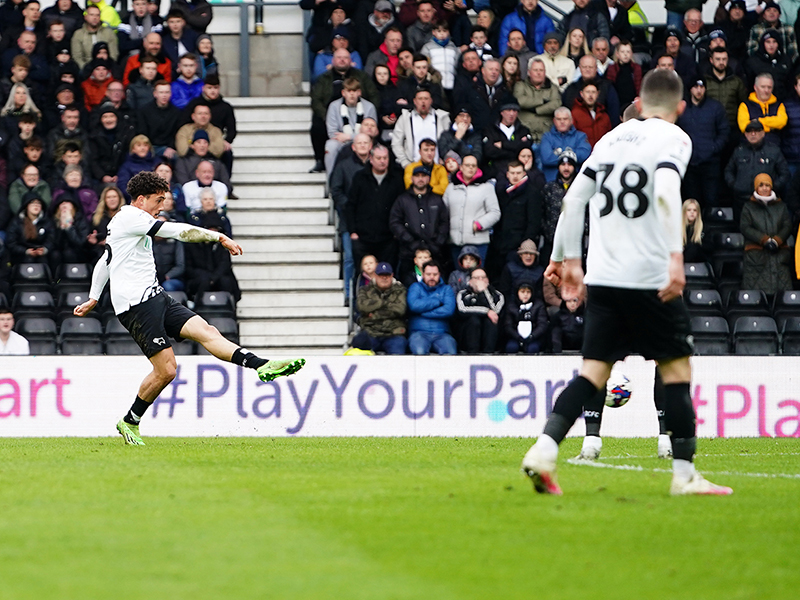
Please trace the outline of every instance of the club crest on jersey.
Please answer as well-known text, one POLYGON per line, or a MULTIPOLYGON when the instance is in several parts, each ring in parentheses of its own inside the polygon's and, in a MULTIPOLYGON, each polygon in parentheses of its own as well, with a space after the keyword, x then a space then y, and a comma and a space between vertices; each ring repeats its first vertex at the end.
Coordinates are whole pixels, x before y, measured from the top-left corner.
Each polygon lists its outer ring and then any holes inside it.
POLYGON ((156 337, 158 338, 153 338, 153 343, 160 345, 165 345, 166 343, 165 339, 162 337, 156 337))

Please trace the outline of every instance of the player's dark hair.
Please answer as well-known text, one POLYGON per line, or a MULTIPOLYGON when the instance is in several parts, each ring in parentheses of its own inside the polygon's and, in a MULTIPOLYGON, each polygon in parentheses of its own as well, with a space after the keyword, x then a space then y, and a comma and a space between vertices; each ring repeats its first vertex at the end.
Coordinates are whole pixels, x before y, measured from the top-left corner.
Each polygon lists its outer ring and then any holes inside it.
POLYGON ((155 173, 150 171, 142 171, 131 178, 128 183, 127 187, 127 191, 132 201, 134 201, 140 196, 148 196, 154 194, 169 192, 169 183, 155 173))

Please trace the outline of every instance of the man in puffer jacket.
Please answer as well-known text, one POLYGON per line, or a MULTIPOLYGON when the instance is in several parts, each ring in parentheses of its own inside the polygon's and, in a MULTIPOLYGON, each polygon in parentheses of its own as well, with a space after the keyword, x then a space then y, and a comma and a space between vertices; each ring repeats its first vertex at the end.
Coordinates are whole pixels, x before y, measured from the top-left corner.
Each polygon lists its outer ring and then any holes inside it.
POLYGON ((405 355, 406 345, 406 325, 405 321, 406 307, 406 289, 400 282, 394 279, 392 266, 388 263, 383 262, 378 264, 375 270, 375 282, 358 289, 357 306, 360 315, 359 323, 361 330, 353 339, 352 346, 362 350, 383 351, 389 355, 405 355))
POLYGON ((422 281, 413 283, 409 289, 407 297, 407 304, 410 317, 409 322, 409 349, 413 355, 428 355, 432 349, 440 355, 455 355, 457 349, 455 340, 450 334, 449 322, 455 311, 455 295, 450 287, 441 280, 440 269, 437 263, 430 261, 423 266, 422 281))

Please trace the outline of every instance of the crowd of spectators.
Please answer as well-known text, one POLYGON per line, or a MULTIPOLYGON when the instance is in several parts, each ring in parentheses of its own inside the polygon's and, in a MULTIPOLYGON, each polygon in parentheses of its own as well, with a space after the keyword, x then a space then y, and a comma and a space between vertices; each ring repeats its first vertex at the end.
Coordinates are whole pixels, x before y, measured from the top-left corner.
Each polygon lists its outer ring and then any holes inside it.
MULTIPOLYGON (((233 107, 221 97, 219 71, 211 36, 205 33, 212 18, 212 9, 206 0, 174 0, 166 7, 158 0, 126 0, 113 4, 91 0, 82 6, 73 0, 6 0, 0 7, 0 306, 13 302, 18 266, 30 263, 44 263, 54 278, 64 264, 85 263, 91 267, 103 253, 109 221, 128 199, 126 187, 131 177, 142 170, 154 170, 171 183, 171 192, 160 218, 165 220, 190 221, 231 233, 225 213, 227 199, 233 197, 230 177, 233 161, 231 146, 237 132, 233 107)), ((190 301, 205 290, 226 290, 237 299, 240 294, 229 264, 210 244, 196 244, 192 252, 184 252, 181 243, 155 238, 158 279, 167 290, 188 292, 190 301)))
POLYGON ((635 101, 644 74, 651 69, 673 69, 684 82, 686 107, 677 123, 692 138, 693 150, 682 193, 700 219, 688 237, 687 256, 697 249, 696 260, 712 262, 713 242, 702 230, 702 215, 724 206, 733 212, 727 231, 743 235, 744 282, 770 296, 797 285, 791 249, 800 219, 800 69, 795 32, 798 4, 771 0, 721 2, 712 22, 703 22, 701 0, 666 1, 665 26, 650 28, 640 7, 633 0, 575 0, 571 12, 556 20, 534 0, 426 0, 341 2, 301 0, 301 7, 314 11, 308 39, 313 69, 311 141, 316 159, 312 172, 326 171, 342 237, 345 282, 355 284, 354 310, 363 333, 354 340, 358 348, 392 353, 517 352, 559 351, 579 347, 583 305, 578 298, 561 298, 542 278, 563 196, 596 142, 623 120, 637 116, 635 101), (391 305, 390 327, 381 321, 382 299, 391 305), (365 257, 370 269, 354 273, 365 257), (399 285, 406 289, 406 304, 400 303, 399 285))

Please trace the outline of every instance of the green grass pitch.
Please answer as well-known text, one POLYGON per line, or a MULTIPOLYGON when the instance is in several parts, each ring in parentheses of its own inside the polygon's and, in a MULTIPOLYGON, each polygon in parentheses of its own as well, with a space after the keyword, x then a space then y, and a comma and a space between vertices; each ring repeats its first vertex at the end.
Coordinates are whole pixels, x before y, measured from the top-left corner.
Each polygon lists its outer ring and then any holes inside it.
POLYGON ((800 587, 800 441, 796 439, 701 439, 697 465, 712 481, 734 487, 733 497, 669 497, 669 462, 655 459, 655 439, 604 439, 603 463, 617 468, 597 468, 566 463, 579 449, 579 438, 565 441, 558 469, 564 497, 537 496, 517 468, 532 440, 501 438, 378 438, 214 439, 146 438, 147 447, 125 447, 119 438, 71 439, 0 439, 0 599, 251 599, 573 599, 797 599, 800 587))

